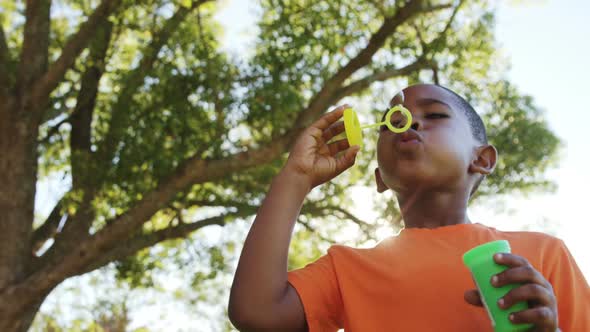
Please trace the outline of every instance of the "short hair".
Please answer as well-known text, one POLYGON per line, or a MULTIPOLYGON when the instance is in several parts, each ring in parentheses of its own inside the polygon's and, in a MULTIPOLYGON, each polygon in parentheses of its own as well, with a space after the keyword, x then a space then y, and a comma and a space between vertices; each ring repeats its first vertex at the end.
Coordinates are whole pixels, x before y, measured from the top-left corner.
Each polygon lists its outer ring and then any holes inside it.
MULTIPOLYGON (((470 127, 473 136, 479 143, 484 144, 488 144, 488 140, 485 126, 482 119, 468 101, 458 94, 450 89, 445 87, 441 85, 437 85, 445 90, 451 94, 457 103, 460 109, 466 117, 470 127)), ((477 190, 479 186, 486 176, 482 175, 475 183, 470 193, 471 198, 477 190)))
POLYGON ((450 93, 458 104, 459 108, 467 118, 470 128, 474 138, 480 143, 484 144, 488 144, 488 140, 485 126, 482 119, 468 101, 467 101, 461 96, 452 90, 441 85, 436 85, 439 87, 450 93))

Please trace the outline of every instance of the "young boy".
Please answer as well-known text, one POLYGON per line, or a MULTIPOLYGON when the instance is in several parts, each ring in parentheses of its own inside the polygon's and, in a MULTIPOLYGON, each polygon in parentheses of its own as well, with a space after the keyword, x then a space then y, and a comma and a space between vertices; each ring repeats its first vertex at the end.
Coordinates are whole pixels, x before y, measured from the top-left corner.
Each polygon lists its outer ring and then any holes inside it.
POLYGON ((416 85, 405 89, 392 100, 391 105, 402 103, 412 112, 412 127, 405 133, 395 134, 386 128, 381 129, 377 146, 378 165, 375 174, 378 192, 393 189, 399 202, 405 226, 400 235, 386 239, 370 250, 334 245, 325 256, 299 270, 287 272, 288 251, 292 230, 305 197, 311 189, 332 179, 354 164, 358 146, 349 147, 346 140, 327 144, 330 139, 343 131, 342 122, 338 122, 348 105, 341 106, 324 116, 304 131, 293 147, 287 163, 274 180, 246 239, 232 287, 229 305, 229 317, 237 328, 244 331, 336 331, 340 328, 351 331, 492 331, 492 325, 481 303, 470 274, 462 262, 462 254, 475 246, 494 240, 507 239, 512 247, 512 254, 496 255, 493 260, 509 268, 490 280, 493 286, 521 283, 497 303, 502 309, 520 301, 528 301, 530 309, 512 314, 513 324, 532 323, 535 331, 590 331, 590 288, 562 240, 541 233, 529 232, 504 232, 470 221, 466 213, 468 200, 484 177, 492 172, 496 163, 497 151, 487 141, 484 124, 468 102, 450 90, 436 85, 416 85))

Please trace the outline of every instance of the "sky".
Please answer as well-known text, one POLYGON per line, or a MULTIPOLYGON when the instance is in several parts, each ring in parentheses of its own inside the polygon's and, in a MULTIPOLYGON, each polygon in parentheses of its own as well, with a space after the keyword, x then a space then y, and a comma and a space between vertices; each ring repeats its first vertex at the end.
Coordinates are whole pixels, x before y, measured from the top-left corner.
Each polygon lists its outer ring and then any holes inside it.
MULTIPOLYGON (((547 177, 557 184, 557 190, 553 193, 538 193, 525 197, 515 195, 504 197, 499 201, 470 208, 469 213, 471 220, 503 230, 520 230, 525 228, 536 231, 547 231, 564 240, 588 281, 590 279, 589 230, 590 217, 585 207, 590 178, 586 169, 590 163, 590 155, 585 134, 590 131, 586 127, 590 122, 590 109, 587 90, 590 86, 587 81, 590 76, 590 25, 586 16, 590 9, 590 1, 580 0, 563 1, 527 1, 523 4, 501 1, 497 15, 496 36, 502 54, 508 58, 511 64, 508 76, 521 92, 533 96, 536 103, 544 111, 551 128, 564 143, 558 167, 547 172, 547 177)), ((217 16, 226 29, 221 44, 230 52, 236 54, 247 54, 249 45, 257 30, 252 24, 254 18, 252 0, 226 0, 224 8, 217 16)), ((58 178, 38 183, 37 215, 47 215, 65 188, 58 178)), ((370 202, 362 202, 363 195, 360 189, 357 206, 370 206, 370 202)), ((371 216, 372 212, 365 210, 364 214, 371 216)), ((177 320, 175 327, 183 323, 177 320)), ((389 235, 384 232, 380 237, 389 235)))

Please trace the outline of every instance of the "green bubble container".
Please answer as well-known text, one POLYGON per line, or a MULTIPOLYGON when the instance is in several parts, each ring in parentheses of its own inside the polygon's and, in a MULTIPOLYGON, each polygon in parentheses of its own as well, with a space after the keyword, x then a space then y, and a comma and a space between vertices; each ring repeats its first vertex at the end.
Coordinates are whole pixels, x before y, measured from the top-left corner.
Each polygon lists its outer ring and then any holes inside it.
POLYGON ((478 246, 466 252, 463 256, 463 261, 470 271, 483 299, 484 306, 490 318, 493 328, 495 332, 502 332, 525 331, 529 330, 534 326, 531 324, 514 324, 508 319, 511 313, 529 309, 528 305, 525 301, 516 303, 511 307, 507 309, 503 309, 498 306, 497 301, 511 290, 521 285, 519 284, 511 284, 500 287, 494 287, 491 283, 491 278, 495 275, 500 273, 508 268, 507 266, 498 264, 493 260, 493 256, 497 253, 510 253, 511 249, 507 240, 500 240, 486 243, 478 246))

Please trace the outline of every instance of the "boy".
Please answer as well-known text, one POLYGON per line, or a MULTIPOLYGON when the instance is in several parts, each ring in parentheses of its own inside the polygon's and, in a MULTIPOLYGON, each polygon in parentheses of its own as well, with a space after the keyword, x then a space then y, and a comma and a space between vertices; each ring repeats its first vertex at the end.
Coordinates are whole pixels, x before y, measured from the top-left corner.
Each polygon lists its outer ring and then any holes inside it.
POLYGON ((325 144, 334 136, 344 131, 342 123, 337 121, 348 106, 344 105, 325 115, 304 131, 295 144, 284 167, 274 180, 246 239, 232 287, 229 305, 229 317, 236 327, 245 331, 336 331, 340 328, 351 331, 492 331, 491 323, 481 303, 470 274, 462 262, 462 254, 477 245, 494 240, 507 239, 514 253, 496 255, 493 260, 509 268, 489 281, 495 286, 513 283, 523 284, 500 299, 498 305, 505 309, 520 301, 528 301, 530 309, 512 314, 513 324, 532 323, 535 331, 590 331, 590 288, 563 242, 549 235, 531 232, 503 232, 470 221, 466 214, 468 200, 484 177, 494 170, 497 154, 496 149, 488 144, 483 123, 473 109, 462 97, 443 87, 423 84, 409 87, 392 99, 392 105, 402 103, 412 112, 413 120, 410 130, 400 135, 381 128, 377 147, 378 167, 375 171, 378 192, 393 189, 397 197, 405 225, 399 236, 388 238, 369 250, 335 245, 330 248, 328 254, 302 269, 287 272, 288 247, 294 224, 305 197, 312 188, 330 180, 354 164, 358 146, 349 147, 346 140, 325 144), (339 158, 334 157, 340 151, 345 151, 339 158))

